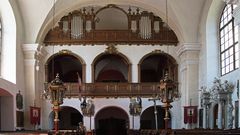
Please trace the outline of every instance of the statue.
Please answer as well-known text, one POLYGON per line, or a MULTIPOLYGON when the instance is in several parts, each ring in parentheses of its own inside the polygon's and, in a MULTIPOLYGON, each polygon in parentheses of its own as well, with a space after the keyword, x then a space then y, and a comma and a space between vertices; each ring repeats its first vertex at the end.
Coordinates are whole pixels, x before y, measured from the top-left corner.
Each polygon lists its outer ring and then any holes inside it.
POLYGON ((133 98, 130 99, 129 109, 129 113, 132 115, 137 116, 135 115, 140 115, 142 110, 142 101, 140 97, 137 97, 137 99, 133 98))
POLYGON ((95 112, 94 111, 95 107, 92 100, 90 100, 90 99, 86 101, 86 98, 84 98, 83 102, 81 104, 81 109, 84 116, 90 116, 94 115, 95 112))
POLYGON ((79 122, 79 127, 78 125, 77 131, 79 134, 80 135, 85 135, 86 133, 86 128, 83 124, 83 122, 79 122))
POLYGON ((20 91, 19 89, 19 93, 16 94, 16 103, 17 107, 19 110, 23 109, 23 97, 20 92, 20 91))

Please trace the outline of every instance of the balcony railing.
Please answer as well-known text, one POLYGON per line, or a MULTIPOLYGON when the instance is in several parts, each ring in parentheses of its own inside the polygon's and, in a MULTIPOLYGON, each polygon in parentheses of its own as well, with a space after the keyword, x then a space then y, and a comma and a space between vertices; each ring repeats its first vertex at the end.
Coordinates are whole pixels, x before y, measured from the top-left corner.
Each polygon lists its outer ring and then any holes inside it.
POLYGON ((77 97, 81 92, 81 96, 92 97, 129 97, 133 96, 150 97, 157 94, 159 91, 159 87, 158 89, 159 83, 82 83, 81 90, 79 90, 79 86, 78 83, 65 83, 67 89, 66 96, 67 97, 77 97))

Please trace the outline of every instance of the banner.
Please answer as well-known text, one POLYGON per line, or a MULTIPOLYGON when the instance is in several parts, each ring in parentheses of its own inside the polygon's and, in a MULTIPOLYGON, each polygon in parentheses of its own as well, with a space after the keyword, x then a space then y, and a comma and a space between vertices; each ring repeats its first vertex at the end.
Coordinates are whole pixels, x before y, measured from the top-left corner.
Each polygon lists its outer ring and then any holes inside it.
POLYGON ((197 106, 185 106, 184 109, 184 122, 185 124, 189 123, 189 124, 193 123, 197 123, 197 115, 198 117, 197 112, 197 106))
POLYGON ((34 107, 30 106, 30 120, 31 124, 36 125, 40 125, 40 116, 41 118, 40 112, 40 108, 38 107, 34 107))

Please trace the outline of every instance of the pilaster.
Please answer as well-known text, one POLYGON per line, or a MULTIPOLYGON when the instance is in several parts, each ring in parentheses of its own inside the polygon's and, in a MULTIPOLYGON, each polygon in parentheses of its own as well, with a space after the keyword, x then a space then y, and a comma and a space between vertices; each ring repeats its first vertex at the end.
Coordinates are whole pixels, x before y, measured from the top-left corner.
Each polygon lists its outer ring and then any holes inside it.
POLYGON ((22 49, 24 53, 25 78, 25 83, 26 81, 25 87, 26 85, 25 94, 25 110, 24 115, 25 120, 24 121, 25 129, 32 129, 33 127, 34 126, 30 125, 30 106, 33 106, 36 101, 36 90, 38 90, 36 87, 36 81, 35 83, 36 77, 36 71, 35 67, 36 63, 36 53, 38 48, 38 44, 23 44, 22 47, 22 49))
MULTIPOLYGON (((198 93, 199 85, 198 87, 199 79, 199 58, 200 44, 198 43, 185 43, 181 44, 179 49, 178 49, 177 53, 180 58, 180 62, 179 80, 180 80, 179 84, 179 88, 182 96, 181 99, 181 104, 182 106, 186 106, 190 105, 190 100, 192 101, 191 104, 192 105, 198 105, 199 98, 198 93)), ((187 125, 184 125, 183 121, 182 123, 183 127, 187 128, 187 125)), ((182 109, 182 115, 183 113, 183 107, 182 109)), ((196 126, 195 124, 193 127, 196 126)))

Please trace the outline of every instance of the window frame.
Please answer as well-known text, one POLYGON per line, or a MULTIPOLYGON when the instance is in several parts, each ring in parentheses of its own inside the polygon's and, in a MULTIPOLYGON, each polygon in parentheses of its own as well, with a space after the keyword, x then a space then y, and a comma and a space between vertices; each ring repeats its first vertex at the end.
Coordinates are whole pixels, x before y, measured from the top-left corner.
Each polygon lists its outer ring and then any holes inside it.
POLYGON ((238 41, 239 43, 238 35, 238 26, 234 26, 234 18, 232 15, 233 11, 236 6, 232 5, 228 5, 226 4, 223 9, 220 17, 219 26, 219 44, 220 62, 220 72, 221 76, 223 76, 234 71, 239 68, 239 63, 237 66, 237 61, 239 61, 239 56, 238 59, 236 57, 237 53, 239 55, 239 46, 238 41), (229 14, 228 10, 230 10, 227 8, 231 8, 231 12, 229 14), (236 50, 236 47, 238 47, 238 50, 236 50), (229 20, 229 16, 231 17, 229 20), (235 33, 235 29, 236 31, 237 33, 235 33), (231 42, 232 40, 232 44, 231 42), (231 53, 232 51, 232 55, 231 53))

